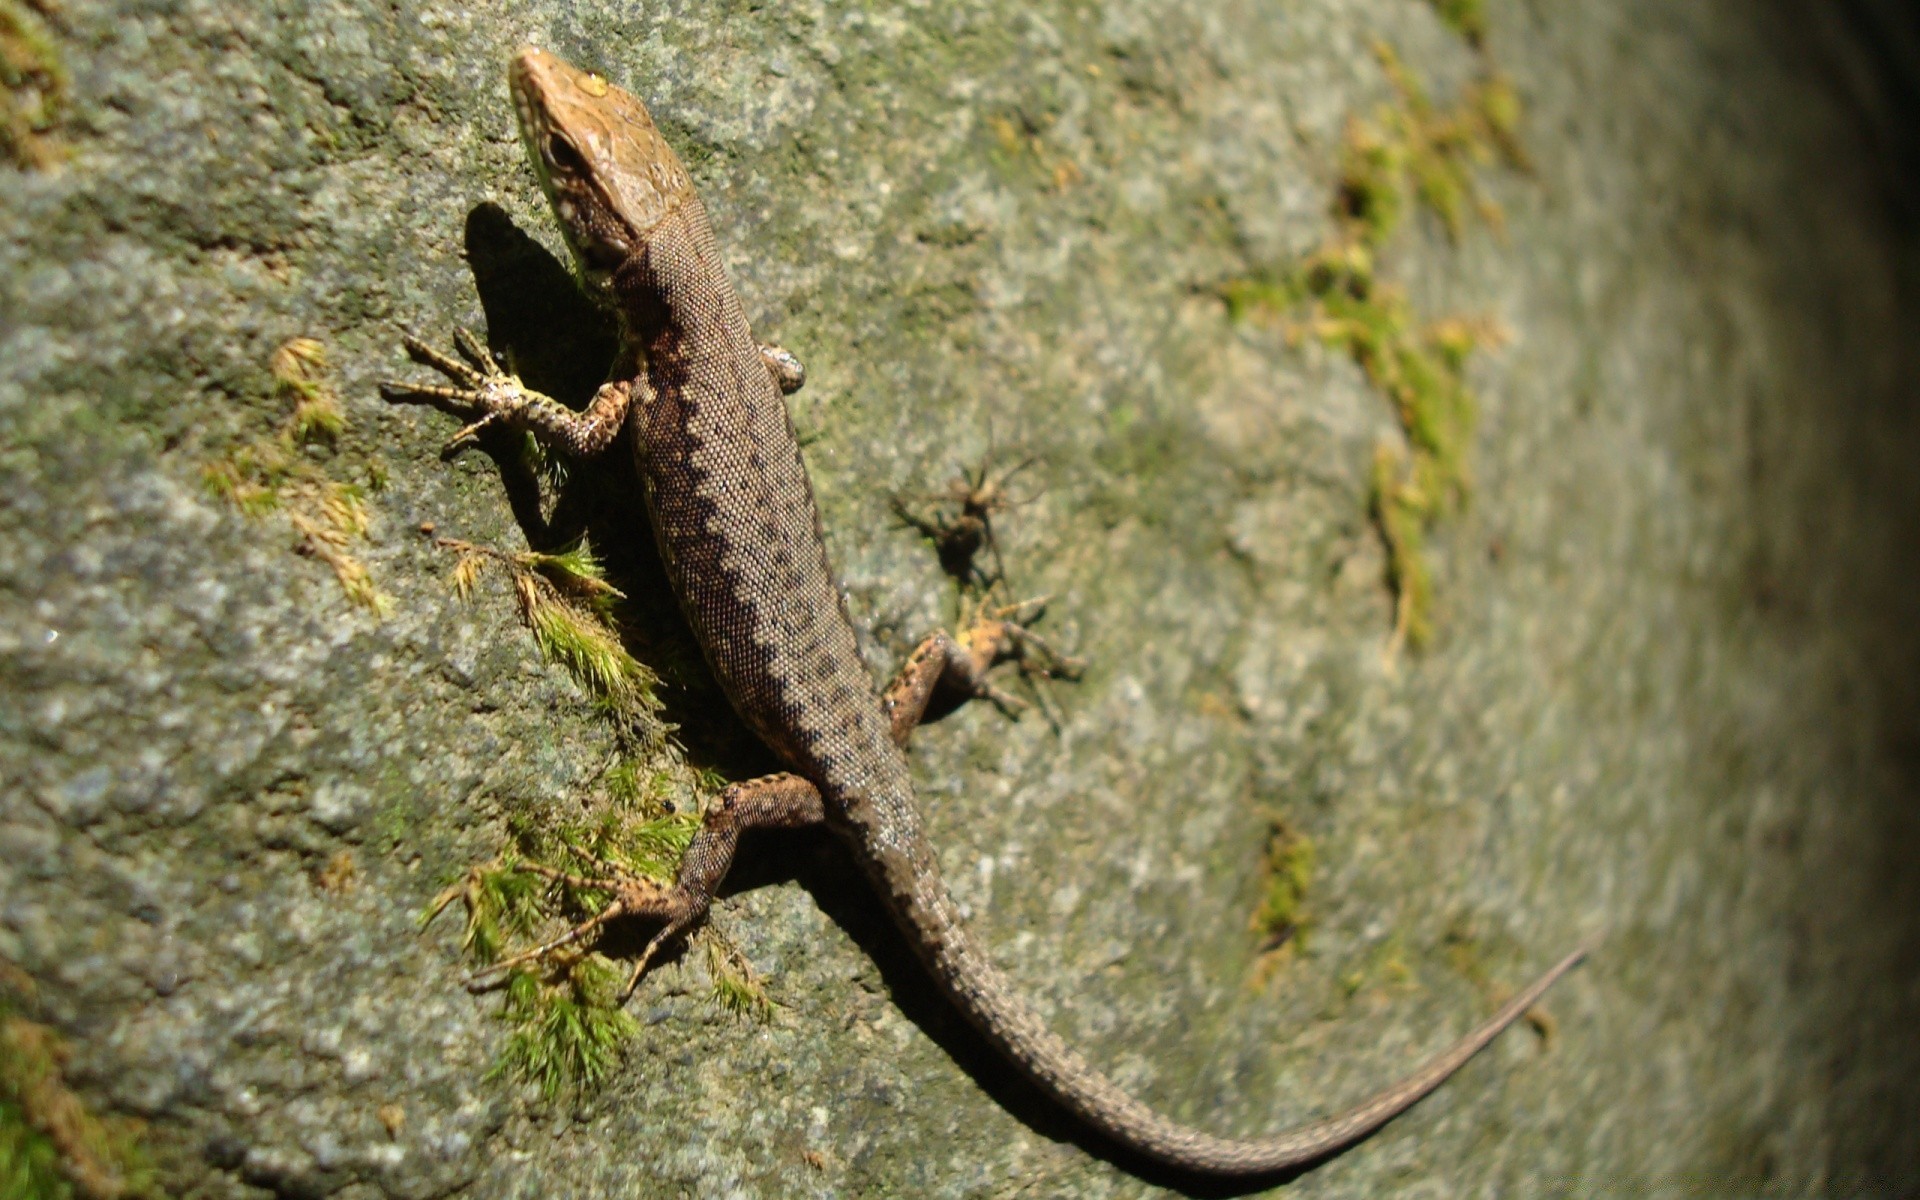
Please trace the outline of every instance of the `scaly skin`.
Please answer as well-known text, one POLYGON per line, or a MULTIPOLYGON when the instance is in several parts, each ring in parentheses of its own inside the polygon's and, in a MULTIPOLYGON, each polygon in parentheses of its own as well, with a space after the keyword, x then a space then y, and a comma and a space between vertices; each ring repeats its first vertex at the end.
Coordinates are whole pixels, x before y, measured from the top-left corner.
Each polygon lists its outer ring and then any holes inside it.
POLYGON ((703 915, 744 828, 825 822, 843 837, 928 969, 975 1026, 1041 1087, 1113 1141, 1172 1166, 1221 1177, 1271 1174, 1320 1159, 1370 1133, 1434 1088, 1529 1007, 1582 953, 1569 955, 1460 1041, 1401 1081, 1337 1116, 1267 1137, 1224 1139, 1177 1124, 1127 1095, 1050 1031, 971 936, 947 889, 920 818, 902 746, 938 683, 993 696, 984 672, 1023 645, 1017 624, 989 621, 959 642, 936 633, 883 696, 876 695, 826 557, 814 497, 782 396, 800 377, 790 356, 756 344, 689 177, 637 98, 542 51, 528 48, 511 64, 511 87, 528 151, 590 289, 621 318, 624 344, 610 380, 579 414, 528 390, 468 349, 471 370, 410 341, 414 357, 451 375, 461 389, 389 385, 392 399, 439 399, 466 405, 482 425, 504 420, 577 455, 599 452, 625 427, 644 479, 653 530, 679 600, 721 685, 741 715, 793 772, 730 787, 716 799, 672 889, 615 879, 611 906, 563 942, 620 915, 650 915, 665 923, 647 954, 703 915))

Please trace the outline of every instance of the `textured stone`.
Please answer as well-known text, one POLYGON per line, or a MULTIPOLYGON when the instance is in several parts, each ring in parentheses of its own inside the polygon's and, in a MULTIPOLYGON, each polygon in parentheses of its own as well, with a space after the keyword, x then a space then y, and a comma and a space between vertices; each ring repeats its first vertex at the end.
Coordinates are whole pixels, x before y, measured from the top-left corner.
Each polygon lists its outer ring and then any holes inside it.
MULTIPOLYGON (((779 5, 71 0, 59 7, 76 105, 66 169, 0 179, 0 955, 35 978, 43 1010, 78 1046, 72 1081, 92 1103, 141 1114, 173 1190, 185 1196, 1147 1196, 1167 1185, 1110 1164, 958 1029, 834 849, 814 839, 762 840, 718 915, 783 1006, 768 1026, 728 1019, 700 998, 698 955, 660 969, 634 1002, 644 1027, 601 1094, 554 1106, 486 1073, 505 1040, 491 1000, 466 993, 451 921, 418 933, 414 917, 449 876, 500 849, 510 806, 568 804, 605 760, 611 735, 573 684, 540 662, 500 586, 463 606, 418 526, 510 549, 524 544, 498 470, 482 455, 439 463, 446 419, 378 401, 404 328, 484 327, 534 381, 578 401, 603 368, 606 333, 559 286, 558 243, 512 133, 502 67, 516 43, 534 38, 640 92, 691 164, 758 326, 803 356, 812 380, 794 400, 836 557, 878 673, 953 607, 929 550, 888 518, 888 494, 937 490, 959 464, 1038 453, 1026 503, 1001 520, 1014 584, 1054 596, 1054 634, 1094 664, 1084 684, 1052 692, 1060 727, 969 710, 921 735, 915 757, 950 875, 995 953, 1063 1032, 1150 1100, 1211 1129, 1251 1132, 1314 1116, 1381 1083, 1591 930, 1607 940, 1551 1000, 1552 1040, 1519 1030, 1387 1132, 1293 1184, 1297 1196, 1615 1193, 1849 1194, 1920 1175, 1920 899, 1915 846, 1916 263, 1896 39, 1861 34, 1839 4, 1493 1, 1491 51, 1527 101, 1532 175, 1488 173, 1509 230, 1452 244, 1422 219, 1382 264, 1426 313, 1493 313, 1516 341, 1473 367, 1483 406, 1471 508, 1436 538, 1440 644, 1389 666, 1390 601, 1366 507, 1369 459, 1396 419, 1348 359, 1227 318, 1206 285, 1299 256, 1323 239, 1343 122, 1389 95, 1368 43, 1383 36, 1446 98, 1481 62, 1417 0, 779 5), (348 480, 385 467, 362 557, 393 609, 383 620, 351 606, 279 516, 248 520, 203 493, 202 465, 282 419, 267 362, 293 336, 322 341, 350 429, 315 465, 348 480), (1266 978, 1254 970, 1261 843, 1275 813, 1316 843, 1310 943, 1266 978), (351 846, 359 879, 332 894, 315 877, 351 846)), ((696 756, 738 776, 757 768, 657 594, 634 596, 642 647, 696 756)))

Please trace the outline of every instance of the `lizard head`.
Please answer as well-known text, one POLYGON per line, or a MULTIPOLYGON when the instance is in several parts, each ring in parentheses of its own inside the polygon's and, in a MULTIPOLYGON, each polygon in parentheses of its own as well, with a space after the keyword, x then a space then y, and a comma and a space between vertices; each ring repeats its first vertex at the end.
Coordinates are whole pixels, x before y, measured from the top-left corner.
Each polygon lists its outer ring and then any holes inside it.
POLYGON ((612 274, 645 243, 646 233, 691 196, 691 182, 683 165, 663 139, 642 101, 596 74, 577 69, 555 55, 531 46, 517 52, 508 75, 521 133, 535 170, 583 275, 596 291, 607 290, 612 274))

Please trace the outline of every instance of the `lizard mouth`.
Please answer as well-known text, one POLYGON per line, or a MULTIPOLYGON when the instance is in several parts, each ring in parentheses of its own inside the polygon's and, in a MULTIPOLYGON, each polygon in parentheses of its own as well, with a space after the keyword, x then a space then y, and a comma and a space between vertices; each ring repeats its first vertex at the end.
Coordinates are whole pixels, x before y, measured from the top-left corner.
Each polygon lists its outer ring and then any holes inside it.
POLYGON ((549 115, 541 98, 554 94, 555 90, 571 84, 576 73, 571 66, 556 56, 533 46, 524 46, 516 53, 509 67, 509 85, 522 137, 531 142, 549 122, 549 115))

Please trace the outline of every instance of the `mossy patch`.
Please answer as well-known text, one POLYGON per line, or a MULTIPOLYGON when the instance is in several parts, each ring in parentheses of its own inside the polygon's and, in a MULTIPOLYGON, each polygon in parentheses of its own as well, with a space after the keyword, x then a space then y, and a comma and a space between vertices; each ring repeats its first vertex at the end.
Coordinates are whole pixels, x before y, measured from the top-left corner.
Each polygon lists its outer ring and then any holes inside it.
POLYGON ((762 1021, 770 1020, 776 1007, 758 974, 738 948, 706 927, 699 936, 704 945, 706 965, 710 980, 709 1001, 719 1007, 735 1015, 762 1021))
POLYGON ((0 1200, 119 1200, 158 1195, 154 1174, 140 1143, 142 1124, 127 1117, 95 1115, 66 1084, 62 1074, 71 1050, 54 1030, 21 1014, 9 993, 24 993, 27 989, 7 983, 16 973, 9 968, 0 989, 0 1200))
POLYGON ((617 1003, 622 974, 610 962, 596 955, 577 956, 542 973, 515 970, 508 980, 500 1018, 514 1027, 506 1047, 489 1077, 506 1075, 531 1081, 549 1102, 574 1088, 589 1088, 603 1082, 616 1060, 621 1045, 637 1031, 638 1023, 617 1003))
MULTIPOLYGON (((649 769, 626 757, 608 769, 579 817, 555 822, 549 814, 520 813, 509 820, 514 850, 502 858, 470 869, 436 896, 421 917, 423 927, 457 901, 465 908, 462 951, 482 972, 507 967, 500 1018, 513 1028, 491 1075, 529 1082, 547 1099, 592 1088, 604 1081, 623 1044, 639 1030, 624 1008, 625 992, 632 982, 618 965, 589 949, 613 896, 609 883, 621 875, 669 885, 702 820, 698 813, 674 811, 668 801, 677 791, 714 789, 713 774, 688 767, 669 746, 668 766, 649 769), (540 952, 516 951, 544 932, 549 936, 540 952)), ((745 957, 708 925, 692 936, 704 946, 710 1001, 731 1013, 766 1019, 775 1007, 745 957)))
POLYGON ((48 0, 32 5, 19 0, 0 0, 0 149, 17 168, 46 170, 64 160, 67 150, 60 132, 70 102, 70 80, 47 16, 48 0))
POLYGON ((1281 320, 1291 341, 1307 336, 1348 353, 1395 408, 1404 437, 1377 449, 1371 475, 1370 510, 1387 552, 1387 581, 1396 599, 1391 649, 1423 647, 1433 636, 1433 586, 1424 548, 1432 527, 1464 504, 1472 488, 1468 457, 1476 420, 1476 403, 1465 376, 1474 353, 1503 343, 1505 331, 1492 319, 1456 316, 1427 320, 1414 311, 1404 289, 1379 278, 1379 256, 1412 211, 1428 211, 1454 241, 1464 236, 1470 219, 1502 231, 1505 215, 1477 189, 1475 171, 1500 163, 1519 169, 1526 165, 1517 136, 1522 109, 1510 84, 1492 73, 1475 83, 1455 106, 1438 109, 1388 45, 1374 47, 1395 99, 1348 123, 1333 209, 1334 229, 1322 246, 1298 264, 1225 281, 1217 289, 1231 320, 1281 320))
POLYGON ((1263 952, 1273 954, 1289 947, 1304 948, 1311 922, 1306 902, 1316 858, 1313 841, 1277 818, 1270 824, 1263 865, 1264 883, 1261 902, 1252 919, 1252 928, 1261 938, 1263 952))
POLYGON ((1483 45, 1488 29, 1485 0, 1431 0, 1440 20, 1475 47, 1483 45))
POLYGON ((202 467, 202 482, 209 493, 258 519, 280 511, 299 536, 300 551, 327 563, 350 602, 379 616, 389 610, 390 601, 378 591, 367 568, 351 551, 367 538, 371 524, 365 496, 385 485, 385 474, 376 468, 368 471, 361 482, 346 482, 330 475, 325 455, 346 431, 346 419, 328 379, 325 348, 313 338, 294 338, 275 350, 269 365, 276 396, 291 406, 276 431, 241 445, 202 467))

